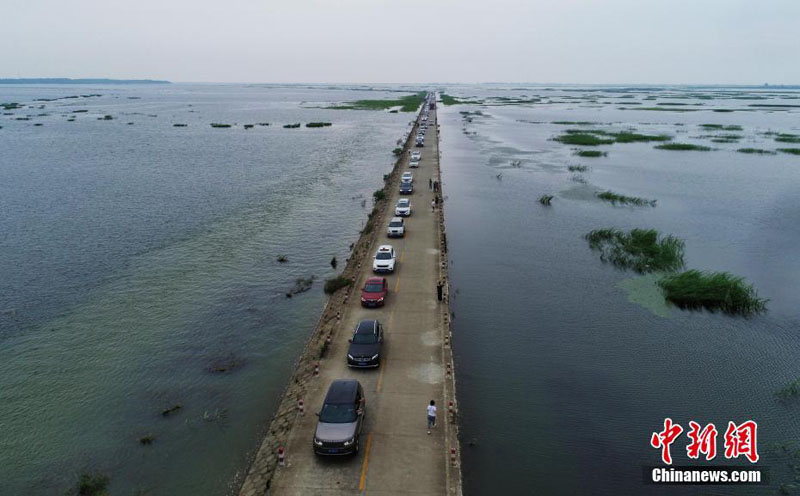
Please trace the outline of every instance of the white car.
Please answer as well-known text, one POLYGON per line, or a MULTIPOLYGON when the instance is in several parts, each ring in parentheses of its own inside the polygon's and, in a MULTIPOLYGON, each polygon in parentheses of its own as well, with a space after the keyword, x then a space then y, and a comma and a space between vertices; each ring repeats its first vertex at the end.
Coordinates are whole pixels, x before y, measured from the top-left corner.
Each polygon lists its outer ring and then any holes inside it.
POLYGON ((399 199, 396 205, 395 212, 395 216, 411 216, 412 208, 409 199, 403 198, 404 199, 399 199))
POLYGON ((413 176, 412 172, 404 172, 401 177, 401 183, 413 183, 413 176))
POLYGON ((396 257, 394 249, 391 245, 381 245, 376 252, 373 262, 373 272, 379 273, 380 272, 394 272, 396 257))
POLYGON ((411 154, 411 161, 419 161, 421 158, 421 152, 419 151, 413 151, 411 154))
POLYGON ((413 161, 409 162, 409 167, 412 168, 418 168, 420 164, 420 162, 416 160, 411 160, 413 161))
POLYGON ((393 217, 390 221, 387 230, 387 237, 403 237, 405 225, 404 221, 402 217, 393 217))

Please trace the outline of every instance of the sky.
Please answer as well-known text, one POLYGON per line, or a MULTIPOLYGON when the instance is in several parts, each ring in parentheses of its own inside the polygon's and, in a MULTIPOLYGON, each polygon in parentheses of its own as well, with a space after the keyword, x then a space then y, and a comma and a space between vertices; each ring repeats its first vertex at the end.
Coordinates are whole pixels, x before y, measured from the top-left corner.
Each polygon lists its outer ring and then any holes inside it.
POLYGON ((29 77, 89 77, 166 79, 177 82, 351 83, 520 82, 599 84, 800 84, 800 0, 288 0, 1 0, 0 78, 29 77))

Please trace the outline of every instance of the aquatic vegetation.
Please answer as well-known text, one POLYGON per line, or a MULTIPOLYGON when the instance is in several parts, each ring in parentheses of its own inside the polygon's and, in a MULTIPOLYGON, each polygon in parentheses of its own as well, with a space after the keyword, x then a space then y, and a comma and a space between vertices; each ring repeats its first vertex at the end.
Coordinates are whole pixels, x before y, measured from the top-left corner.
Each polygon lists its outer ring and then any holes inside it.
POLYGON ((270 123, 266 122, 258 122, 260 123, 256 123, 256 125, 261 126, 270 126, 270 123))
POLYGON ((330 262, 331 267, 335 270, 336 269, 338 264, 337 260, 335 256, 333 256, 330 262))
POLYGON ((88 111, 87 109, 84 109, 80 110, 73 110, 72 113, 87 113, 88 111))
POLYGON ((648 135, 629 132, 619 132, 617 133, 609 133, 610 136, 614 137, 615 142, 620 143, 643 142, 657 141, 661 142, 666 141, 670 141, 673 137, 666 135, 648 135))
POLYGON ((737 152, 751 154, 774 155, 778 154, 777 153, 777 152, 769 150, 753 148, 741 148, 737 150, 737 152))
POLYGON ((332 126, 332 122, 310 122, 306 124, 306 127, 311 128, 316 128, 323 127, 332 126))
POLYGON ((692 309, 699 309, 703 308, 712 311, 720 310, 725 313, 734 314, 749 315, 765 311, 767 300, 759 298, 753 286, 745 283, 743 278, 732 275, 726 272, 702 272, 698 270, 689 270, 678 274, 664 276, 658 283, 663 290, 667 300, 681 308, 692 309))
POLYGON ((352 280, 341 275, 337 276, 326 280, 324 287, 324 292, 329 295, 331 295, 340 289, 351 285, 353 282, 352 280))
POLYGON ((551 202, 554 197, 553 195, 541 195, 538 200, 542 205, 549 206, 551 205, 551 202))
POLYGON ((113 116, 109 115, 105 115, 102 117, 97 119, 100 120, 112 120, 114 119, 113 116))
POLYGON ((400 111, 407 112, 415 112, 423 102, 426 96, 425 91, 395 99, 385 100, 358 100, 341 105, 329 107, 330 109, 347 110, 385 110, 400 106, 400 111))
POLYGON ((790 143, 795 144, 800 143, 800 135, 791 134, 783 133, 779 133, 774 140, 777 142, 786 143, 790 143))
POLYGON ((778 148, 777 151, 784 153, 796 155, 800 155, 800 148, 778 148))
POLYGON ((611 191, 606 191, 595 194, 597 197, 605 201, 607 201, 615 205, 618 203, 624 205, 647 206, 655 207, 657 200, 648 200, 643 198, 626 196, 615 193, 611 191))
POLYGON ((292 129, 298 128, 302 125, 300 123, 297 123, 293 124, 289 124, 283 125, 283 128, 292 129))
POLYGON ((285 294, 288 299, 297 294, 308 291, 312 288, 315 277, 313 275, 307 278, 297 278, 293 287, 285 294))
POLYGON ((601 261, 609 263, 621 268, 630 268, 640 273, 658 271, 671 271, 681 269, 684 264, 684 242, 670 235, 659 239, 659 233, 653 229, 634 229, 627 233, 618 229, 599 229, 592 231, 585 235, 591 249, 601 252, 601 261))
POLYGON ((279 255, 277 258, 277 262, 282 263, 288 262, 288 257, 284 255, 279 255))
POLYGON ((721 135, 713 135, 711 141, 715 143, 737 143, 744 137, 740 135, 730 134, 725 134, 721 135))
POLYGON ((177 412, 182 409, 182 404, 176 404, 172 406, 165 409, 161 411, 161 415, 165 417, 169 416, 177 412))
POLYGON ((210 124, 212 128, 229 128, 233 126, 231 124, 219 123, 212 123, 210 124))
POLYGON ((653 148, 665 150, 690 151, 710 151, 712 148, 700 145, 682 143, 668 143, 666 144, 658 145, 653 148))
POLYGON ((595 150, 578 150, 573 154, 575 155, 583 157, 599 157, 606 156, 609 154, 606 152, 595 150))
POLYGON ((177 123, 172 125, 174 126, 172 127, 185 127, 189 126, 187 124, 177 123))
POLYGON ((444 105, 469 104, 479 104, 484 102, 477 100, 470 100, 453 97, 444 93, 440 94, 441 101, 444 105))
POLYGON ((743 130, 742 126, 738 125, 733 125, 711 124, 700 124, 699 126, 705 129, 712 130, 736 131, 741 131, 743 130))
POLYGON ((4 110, 10 110, 21 109, 25 107, 16 102, 9 102, 7 103, 0 103, 0 106, 2 106, 4 110))
POLYGON ((614 139, 600 138, 594 134, 586 133, 569 133, 553 138, 553 140, 558 141, 564 144, 587 146, 592 146, 612 144, 614 143, 614 139))
POLYGON ((79 476, 75 486, 65 493, 69 496, 109 496, 108 487, 110 480, 109 476, 99 473, 91 474, 83 471, 79 476))
POLYGON ((776 395, 783 398, 788 398, 800 395, 800 378, 798 378, 788 384, 775 393, 776 395))
POLYGON ((587 121, 553 121, 552 124, 561 125, 596 125, 603 124, 599 122, 587 121))
POLYGON ((250 129, 252 129, 254 126, 254 124, 244 124, 244 126, 243 126, 245 130, 250 129))
POLYGON ((573 174, 570 179, 575 182, 582 184, 587 184, 588 182, 585 177, 579 174, 573 174))
POLYGON ((585 172, 589 170, 589 166, 579 165, 571 165, 567 167, 570 172, 585 172))
POLYGON ((402 154, 403 150, 402 148, 398 147, 394 149, 393 149, 392 153, 396 156, 400 156, 402 154))
POLYGON ((36 127, 43 126, 43 123, 35 123, 34 126, 36 127))
POLYGON ((152 434, 148 434, 139 438, 139 443, 143 445, 151 445, 155 440, 155 436, 152 434))
POLYGON ((668 107, 660 106, 656 107, 639 107, 629 108, 621 107, 621 109, 626 110, 634 110, 657 111, 684 112, 690 112, 699 111, 705 109, 685 108, 679 108, 667 106, 668 107))
POLYGON ((230 352, 227 356, 216 359, 207 367, 207 371, 214 373, 223 373, 232 371, 241 367, 245 364, 245 359, 237 356, 230 352))

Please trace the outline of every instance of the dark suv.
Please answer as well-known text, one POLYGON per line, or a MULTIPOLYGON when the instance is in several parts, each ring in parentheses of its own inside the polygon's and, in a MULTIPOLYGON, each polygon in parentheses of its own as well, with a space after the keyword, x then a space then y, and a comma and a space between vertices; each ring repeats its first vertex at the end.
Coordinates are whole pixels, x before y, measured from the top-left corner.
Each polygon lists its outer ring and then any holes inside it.
POLYGON ((349 340, 350 344, 347 356, 347 365, 351 367, 378 367, 380 364, 381 352, 383 341, 383 329, 381 324, 376 320, 361 320, 354 330, 353 337, 349 340))
POLYGON ((360 445, 359 439, 365 413, 365 397, 361 384, 356 380, 335 380, 330 385, 320 412, 317 414, 319 418, 313 440, 313 448, 316 455, 344 455, 358 453, 360 445))

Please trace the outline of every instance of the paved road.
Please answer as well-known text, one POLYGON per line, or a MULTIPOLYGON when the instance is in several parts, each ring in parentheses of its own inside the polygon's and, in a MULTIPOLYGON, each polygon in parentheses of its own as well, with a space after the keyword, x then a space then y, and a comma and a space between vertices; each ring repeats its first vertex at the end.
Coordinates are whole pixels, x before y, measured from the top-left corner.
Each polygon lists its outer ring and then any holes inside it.
POLYGON ((364 261, 353 294, 342 315, 342 324, 321 366, 320 375, 304 400, 307 411, 294 425, 286 450, 286 467, 279 468, 272 481, 270 495, 354 494, 395 495, 441 495, 446 493, 449 470, 449 437, 455 437, 447 420, 447 405, 450 398, 446 397, 441 304, 437 302, 436 287, 440 272, 438 213, 432 213, 431 203, 434 193, 429 190, 429 179, 438 179, 438 134, 435 123, 435 112, 431 110, 424 148, 412 148, 423 152, 419 169, 409 169, 407 155, 400 170, 414 172, 414 192, 410 197, 414 213, 406 220, 406 236, 389 240, 385 234, 388 219, 399 196, 396 183, 390 186, 391 210, 385 217, 376 243, 393 245, 398 255, 396 272, 388 277, 390 293, 384 308, 370 309, 360 307, 358 289, 371 273, 371 259, 364 261), (319 409, 331 380, 354 377, 360 381, 366 393, 366 417, 361 439, 361 451, 357 456, 344 458, 324 458, 313 455, 312 439, 319 409), (385 332, 384 359, 379 369, 355 370, 346 367, 346 354, 351 331, 360 319, 376 318, 383 323, 385 332), (439 408, 439 422, 431 434, 427 434, 426 407, 432 398, 439 408))

